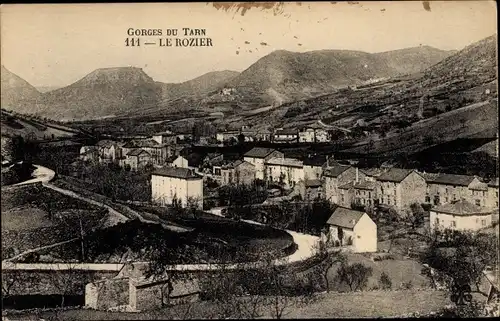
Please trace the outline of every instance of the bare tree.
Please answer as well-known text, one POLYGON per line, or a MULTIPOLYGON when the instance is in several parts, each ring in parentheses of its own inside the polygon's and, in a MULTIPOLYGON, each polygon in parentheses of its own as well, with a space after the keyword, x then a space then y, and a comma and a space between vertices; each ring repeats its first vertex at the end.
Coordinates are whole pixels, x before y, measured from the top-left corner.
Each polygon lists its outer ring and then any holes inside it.
POLYGON ((347 260, 346 256, 339 250, 335 251, 329 251, 325 242, 321 240, 315 245, 316 254, 321 261, 314 267, 314 273, 321 275, 325 284, 326 291, 329 292, 330 290, 330 284, 328 275, 331 269, 336 264, 345 264, 347 260))
POLYGON ((344 283, 348 285, 351 291, 356 291, 365 288, 368 282, 369 277, 371 276, 373 271, 371 267, 367 267, 360 263, 354 263, 356 264, 348 265, 344 264, 339 268, 338 272, 338 280, 342 283, 344 283))

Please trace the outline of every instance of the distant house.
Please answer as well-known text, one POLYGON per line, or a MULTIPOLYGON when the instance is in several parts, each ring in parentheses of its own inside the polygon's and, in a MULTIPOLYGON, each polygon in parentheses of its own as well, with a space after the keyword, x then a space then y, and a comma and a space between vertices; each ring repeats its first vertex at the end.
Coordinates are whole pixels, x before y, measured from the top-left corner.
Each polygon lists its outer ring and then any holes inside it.
POLYGON ((232 137, 235 141, 238 141, 238 136, 240 135, 240 131, 226 131, 224 132, 218 132, 216 135, 216 137, 217 141, 222 143, 231 140, 232 137))
POLYGON ((375 205, 378 203, 377 192, 377 188, 376 182, 371 181, 364 179, 366 180, 354 181, 350 182, 346 184, 339 186, 340 199, 338 205, 346 207, 350 207, 354 204, 363 207, 375 205))
POLYGON ((464 199, 437 206, 430 210, 430 227, 432 231, 438 228, 448 228, 454 230, 469 230, 476 231, 488 227, 492 225, 492 219, 493 209, 478 206, 469 202, 464 199))
POLYGON ((219 153, 209 153, 204 157, 203 162, 203 166, 206 167, 212 168, 214 164, 221 162, 223 159, 223 154, 219 153))
POLYGON ((315 141, 315 130, 312 128, 305 128, 298 133, 299 142, 305 142, 314 143, 315 141))
POLYGON ((421 174, 426 178, 427 188, 425 202, 435 205, 439 205, 462 199, 462 198, 478 206, 486 206, 489 201, 489 191, 488 184, 480 181, 477 177, 469 175, 441 174, 426 173, 421 174))
POLYGON ((294 143, 298 142, 299 137, 298 134, 298 130, 296 129, 277 129, 274 134, 273 141, 277 143, 294 143))
POLYGON ((160 143, 156 140, 152 139, 146 139, 142 140, 133 140, 129 142, 122 146, 123 154, 128 154, 131 150, 135 149, 140 148, 148 152, 151 156, 152 163, 155 165, 165 165, 165 162, 168 157, 174 154, 172 147, 166 143, 160 143))
POLYGON ((290 158, 283 158, 275 157, 265 161, 266 174, 266 178, 269 183, 275 183, 282 184, 286 188, 293 188, 297 183, 305 181, 304 176, 303 162, 296 159, 290 158))
POLYGON ((321 237, 327 242, 325 243, 336 246, 349 247, 354 253, 373 252, 377 252, 377 227, 373 220, 364 212, 358 211, 343 207, 337 207, 336 209, 327 222, 327 230, 321 237))
POLYGON ((341 186, 356 180, 360 180, 364 179, 364 173, 358 170, 359 169, 350 165, 343 165, 336 162, 329 162, 323 171, 323 175, 325 187, 325 195, 326 199, 332 203, 339 204, 344 204, 348 201, 346 199, 342 199, 342 194, 339 188, 341 186))
POLYGON ((125 159, 121 160, 121 166, 126 166, 126 165, 130 166, 130 169, 134 171, 143 168, 149 164, 152 164, 152 159, 150 154, 146 151, 142 149, 138 148, 139 149, 134 149, 130 151, 125 155, 125 159))
POLYGON ((424 202, 427 188, 426 180, 419 173, 414 170, 409 169, 389 168, 377 178, 377 193, 380 205, 388 206, 400 211, 414 203, 420 204, 424 202))
POLYGON ((255 132, 255 136, 256 140, 261 141, 271 141, 272 132, 266 129, 262 129, 255 132))
POLYGON ((325 142, 329 142, 331 140, 329 132, 324 129, 315 129, 315 139, 317 143, 325 142))
POLYGON ((187 158, 183 157, 185 156, 178 155, 172 162, 172 167, 183 168, 190 168, 187 158))
POLYGON ((265 180, 265 161, 274 158, 278 157, 279 158, 283 158, 284 154, 272 148, 267 148, 255 147, 251 149, 251 150, 244 154, 244 160, 254 165, 255 167, 255 179, 265 180))
POLYGON ((304 175, 306 180, 319 179, 320 179, 323 171, 324 166, 326 162, 326 157, 323 155, 314 155, 316 156, 311 156, 306 158, 303 160, 304 170, 304 175))
POLYGON ((309 179, 304 181, 304 193, 303 198, 306 200, 313 200, 324 197, 323 192, 323 184, 321 180, 317 179, 309 179))
POLYGON ((203 208, 203 178, 190 169, 184 168, 164 167, 153 172, 151 176, 152 200, 155 203, 163 206, 172 204, 173 200, 176 199, 180 202, 182 206, 186 206, 191 199, 199 208, 203 208))
POLYGON ((241 184, 250 185, 254 181, 255 177, 255 165, 245 161, 237 160, 235 162, 220 166, 221 179, 222 183, 227 185, 232 184, 241 184))
POLYGON ((105 162, 118 162, 122 155, 121 150, 118 145, 117 142, 109 140, 100 140, 96 145, 98 149, 99 157, 100 161, 105 162))
POLYGON ((80 159, 84 160, 85 161, 97 162, 99 159, 99 150, 97 146, 82 146, 80 149, 80 159))
POLYGON ((488 182, 488 199, 485 205, 487 207, 494 208, 498 208, 499 206, 499 178, 497 177, 488 182))
POLYGON ((159 144, 167 144, 172 145, 177 143, 177 134, 175 134, 169 131, 166 132, 158 133, 152 136, 152 139, 158 143, 159 144))

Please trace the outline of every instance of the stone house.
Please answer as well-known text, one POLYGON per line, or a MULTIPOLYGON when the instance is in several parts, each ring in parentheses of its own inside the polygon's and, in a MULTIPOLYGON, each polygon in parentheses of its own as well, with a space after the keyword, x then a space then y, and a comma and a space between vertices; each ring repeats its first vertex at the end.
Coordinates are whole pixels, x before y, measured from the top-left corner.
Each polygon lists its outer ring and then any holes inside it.
POLYGON ((99 150, 97 146, 82 146, 80 149, 80 157, 78 157, 84 161, 98 162, 99 158, 99 150))
POLYGON ((122 151, 120 147, 118 146, 117 142, 109 140, 100 140, 96 145, 98 149, 99 157, 99 161, 102 162, 118 162, 118 161, 122 156, 122 151))
POLYGON ((292 188, 298 183, 304 181, 304 175, 303 162, 296 159, 288 158, 280 158, 276 157, 268 160, 265 163, 267 182, 272 183, 283 184, 283 188, 292 188))
POLYGON ((177 143, 177 134, 173 133, 169 131, 165 131, 167 132, 158 133, 152 136, 152 140, 156 141, 158 144, 162 144, 173 145, 177 143))
POLYGON ((163 206, 171 204, 174 199, 180 201, 182 206, 186 206, 190 200, 195 201, 199 209, 203 209, 203 179, 200 175, 195 174, 193 170, 185 168, 165 167, 156 170, 152 173, 151 178, 152 202, 163 206))
POLYGON ((185 168, 191 168, 189 165, 188 159, 183 156, 179 155, 172 161, 172 167, 185 168))
POLYGON ((426 178, 427 186, 425 198, 425 202, 436 206, 463 199, 478 206, 486 206, 489 202, 489 193, 488 184, 481 182, 477 177, 468 175, 442 174, 427 173, 422 175, 426 178))
POLYGON ((430 227, 432 231, 438 228, 448 228, 454 230, 458 230, 462 231, 467 230, 477 231, 492 225, 493 210, 473 204, 464 199, 455 201, 434 207, 430 210, 430 227))
POLYGON ((251 163, 255 166, 255 179, 266 180, 265 175, 266 175, 265 166, 266 161, 272 158, 284 158, 284 154, 274 149, 268 148, 255 147, 251 149, 251 150, 244 154, 244 161, 251 163))
POLYGON ((307 142, 314 143, 315 141, 315 130, 312 128, 305 128, 298 133, 299 142, 307 142))
POLYGON ((224 165, 220 166, 221 179, 221 183, 226 185, 233 184, 238 184, 251 185, 255 178, 255 166, 249 162, 238 160, 224 165))
POLYGON ((364 212, 358 211, 343 207, 337 207, 327 222, 327 228, 322 237, 329 245, 345 247, 349 248, 353 253, 376 252, 377 250, 377 226, 371 218, 364 212))
POLYGON ((323 188, 323 184, 321 180, 317 179, 309 179, 311 180, 306 180, 304 183, 304 193, 303 198, 306 200, 313 200, 324 197, 323 188))
POLYGON ((365 207, 368 206, 372 206, 376 205, 378 201, 377 194, 377 186, 375 182, 368 180, 363 180, 359 181, 353 181, 343 185, 339 187, 340 197, 339 204, 340 206, 349 207, 353 204, 365 207))
POLYGON ((149 164, 152 164, 152 159, 150 154, 146 151, 142 149, 138 148, 139 149, 134 149, 130 151, 125 155, 125 159, 120 160, 120 166, 126 166, 126 165, 130 166, 130 170, 136 171, 139 169, 143 168, 149 164))
POLYGON ((122 146, 124 153, 122 154, 128 153, 130 150, 140 148, 148 152, 151 156, 151 160, 154 165, 158 165, 163 166, 169 156, 173 155, 174 151, 172 147, 165 143, 159 143, 153 139, 146 139, 142 140, 134 140, 129 142, 122 146))
POLYGON ((294 143, 298 142, 299 138, 298 130, 296 129, 280 129, 276 130, 273 136, 273 141, 277 143, 294 143))
POLYGON ((491 208, 498 208, 499 206, 499 178, 497 177, 488 182, 488 198, 486 203, 485 206, 491 208))
POLYGON ((358 180, 364 180, 365 174, 357 168, 350 165, 344 165, 333 162, 334 163, 329 163, 323 172, 324 181, 325 189, 324 187, 325 195, 326 199, 335 204, 340 204, 341 198, 339 187, 348 183, 358 180))
POLYGON ((392 207, 398 211, 408 208, 411 204, 416 203, 420 204, 424 202, 427 188, 426 180, 419 173, 414 170, 409 169, 391 168, 377 177, 377 196, 379 201, 379 205, 384 205, 392 207))
POLYGON ((330 136, 329 132, 324 129, 316 129, 315 132, 315 140, 317 143, 324 142, 329 142, 330 140, 330 136))
POLYGON ((311 156, 304 159, 303 162, 304 172, 304 176, 306 180, 321 179, 323 170, 326 166, 326 157, 322 155, 314 155, 316 156, 311 156))

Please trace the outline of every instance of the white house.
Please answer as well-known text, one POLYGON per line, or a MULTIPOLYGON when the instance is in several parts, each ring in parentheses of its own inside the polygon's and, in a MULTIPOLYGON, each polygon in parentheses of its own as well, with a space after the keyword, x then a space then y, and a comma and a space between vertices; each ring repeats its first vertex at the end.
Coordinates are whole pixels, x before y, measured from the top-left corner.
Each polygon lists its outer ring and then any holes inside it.
POLYGON ((493 210, 473 204, 464 199, 445 204, 435 207, 430 210, 430 226, 431 230, 447 228, 454 230, 469 230, 476 231, 491 226, 492 222, 493 210))
POLYGON ((255 179, 265 180, 265 161, 274 158, 278 157, 279 158, 283 158, 284 154, 274 149, 270 148, 264 148, 256 147, 251 149, 251 150, 244 154, 244 161, 251 163, 255 166, 255 179))
POLYGON ((172 167, 185 168, 189 168, 189 164, 188 160, 184 157, 180 155, 172 162, 172 167))
POLYGON ((312 128, 306 128, 304 129, 298 133, 299 138, 299 142, 315 142, 315 130, 312 128))
POLYGON ((377 252, 377 226, 369 216, 365 212, 357 211, 343 207, 338 207, 327 221, 328 229, 322 237, 326 238, 327 244, 333 244, 339 246, 349 246, 354 253, 372 252, 377 252))
POLYGON ((152 200, 153 202, 163 206, 171 204, 175 198, 176 199, 181 202, 182 206, 186 206, 189 200, 195 201, 199 209, 203 208, 203 178, 190 169, 184 168, 164 167, 153 172, 151 176, 152 200))
POLYGON ((266 177, 268 182, 280 183, 284 184, 284 187, 289 188, 293 187, 300 182, 305 181, 303 162, 296 159, 288 158, 271 158, 265 162, 266 172, 266 177))

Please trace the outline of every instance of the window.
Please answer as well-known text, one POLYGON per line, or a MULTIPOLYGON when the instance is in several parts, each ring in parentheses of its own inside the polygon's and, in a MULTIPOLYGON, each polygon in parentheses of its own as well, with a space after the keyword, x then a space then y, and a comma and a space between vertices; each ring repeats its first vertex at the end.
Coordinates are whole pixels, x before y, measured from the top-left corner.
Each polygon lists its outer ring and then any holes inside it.
POLYGON ((453 200, 457 200, 456 194, 453 194, 453 200))
POLYGON ((434 205, 439 205, 440 203, 440 197, 436 195, 434 198, 434 205))
POLYGON ((482 220, 481 221, 482 226, 486 226, 486 220, 484 219, 482 220))
POLYGON ((480 206, 481 206, 481 201, 478 199, 475 200, 475 205, 480 206))
POLYGON ((428 203, 430 203, 430 196, 426 196, 425 198, 425 202, 428 203))
POLYGON ((447 204, 449 200, 447 196, 445 197, 445 201, 447 204))
POLYGON ((439 225, 440 221, 439 218, 436 217, 435 220, 435 225, 439 225))
POLYGON ((450 224, 451 227, 455 228, 456 226, 456 221, 451 221, 450 224))
POLYGON ((483 197, 485 197, 485 193, 487 192, 483 191, 482 194, 483 197))

